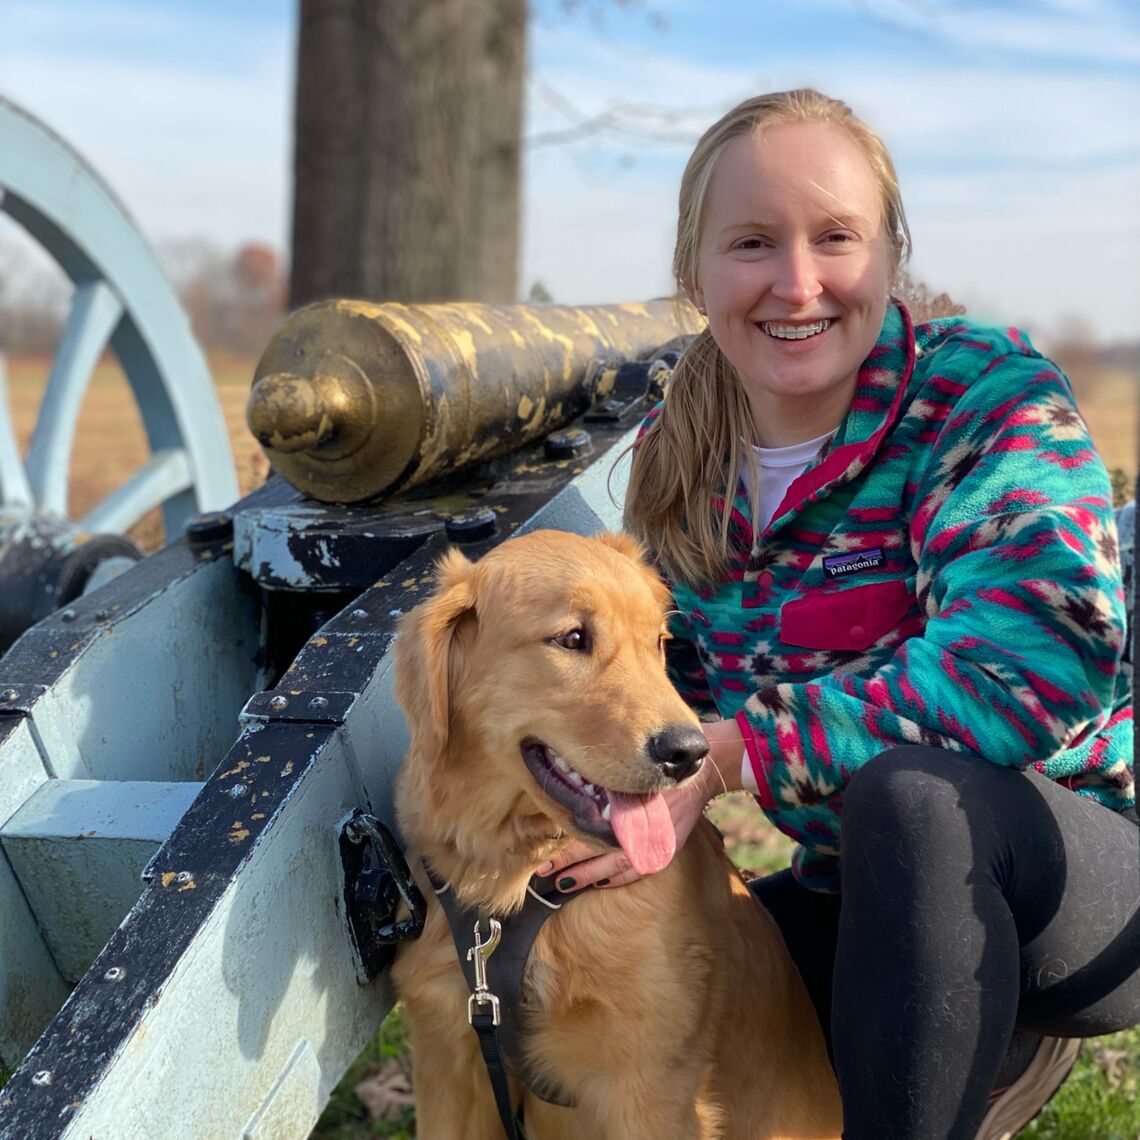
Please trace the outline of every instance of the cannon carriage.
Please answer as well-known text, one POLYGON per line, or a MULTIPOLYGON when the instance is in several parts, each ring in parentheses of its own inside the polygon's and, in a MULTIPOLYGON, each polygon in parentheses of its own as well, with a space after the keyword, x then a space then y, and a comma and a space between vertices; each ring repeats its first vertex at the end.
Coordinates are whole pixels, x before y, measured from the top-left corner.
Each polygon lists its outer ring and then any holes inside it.
POLYGON ((394 908, 406 889, 388 845, 391 779, 407 740, 391 691, 396 619, 424 594, 437 556, 452 542, 476 556, 513 535, 543 526, 585 532, 619 526, 626 454, 645 411, 659 396, 693 315, 670 302, 589 308, 321 303, 294 314, 266 349, 255 373, 247 417, 276 474, 240 501, 207 372, 174 301, 122 210, 82 160, 27 116, 0 102, 0 206, 37 236, 76 282, 76 296, 27 458, 21 459, 0 398, 0 592, 7 651, 0 659, 0 1064, 12 1074, 0 1092, 0 1138, 303 1137, 393 1001, 385 973, 397 937, 394 908), (66 463, 79 396, 95 358, 107 343, 119 354, 146 422, 153 458, 93 515, 66 519, 66 463), (168 545, 144 560, 121 535, 140 512, 162 504, 168 545))
POLYGON ((0 103, 0 182, 3 208, 35 235, 75 281, 75 299, 25 459, 0 399, 0 585, 6 624, 0 690, 0 1062, 11 1075, 0 1091, 0 1137, 303 1137, 393 1001, 384 972, 393 952, 392 914, 403 885, 389 871, 390 782, 407 737, 391 693, 391 650, 398 616, 417 602, 448 542, 477 554, 517 533, 544 525, 583 532, 619 525, 624 450, 675 358, 668 343, 696 328, 673 302, 586 308, 325 303, 295 313, 266 349, 255 374, 247 417, 276 474, 241 501, 207 371, 177 305, 121 207, 83 161, 27 115, 0 103), (109 345, 120 358, 146 423, 153 458, 87 519, 66 519, 66 472, 78 403, 96 358, 109 345), (145 560, 121 533, 145 510, 162 504, 168 544, 145 560))

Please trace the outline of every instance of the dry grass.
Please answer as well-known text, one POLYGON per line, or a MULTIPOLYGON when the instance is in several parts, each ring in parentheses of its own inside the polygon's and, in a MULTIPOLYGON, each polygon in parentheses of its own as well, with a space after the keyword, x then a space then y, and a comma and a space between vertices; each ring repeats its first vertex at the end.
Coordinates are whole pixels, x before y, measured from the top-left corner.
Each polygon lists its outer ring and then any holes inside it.
MULTIPOLYGON (((85 397, 77 427, 71 462, 68 517, 79 518, 140 468, 149 455, 142 419, 124 374, 113 357, 108 357, 97 367, 85 397)), ((246 493, 263 482, 269 467, 263 453, 245 426, 244 409, 255 361, 225 355, 209 361, 216 391, 225 419, 241 493, 246 493)), ((8 395, 19 446, 24 450, 34 428, 51 363, 47 357, 7 357, 8 395)), ((152 512, 130 531, 130 536, 148 551, 159 547, 163 533, 158 512, 152 512)))
POLYGON ((1140 416, 1140 375, 1123 369, 1101 369, 1075 376, 1073 382, 1079 407, 1088 425, 1097 448, 1109 469, 1119 469, 1125 473, 1130 487, 1135 488, 1137 475, 1138 423, 1140 416))

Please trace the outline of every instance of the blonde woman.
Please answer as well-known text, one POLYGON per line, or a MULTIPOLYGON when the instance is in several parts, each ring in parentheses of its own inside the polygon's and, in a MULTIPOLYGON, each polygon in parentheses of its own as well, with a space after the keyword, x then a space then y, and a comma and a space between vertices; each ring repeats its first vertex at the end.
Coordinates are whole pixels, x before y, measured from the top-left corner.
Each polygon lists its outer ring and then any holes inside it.
POLYGON ((703 717, 711 752, 696 777, 646 804, 644 832, 603 854, 581 844, 551 866, 563 890, 620 886, 660 868, 654 830, 685 838, 709 799, 723 790, 751 789, 770 821, 799 842, 790 869, 759 881, 754 890, 777 920, 814 1000, 840 1080, 847 1138, 1005 1137, 1034 1115, 1072 1067, 1078 1039, 1140 1022, 1140 843, 1135 821, 1130 684, 1122 663, 1124 608, 1108 479, 1060 372, 1018 333, 951 318, 917 326, 889 292, 910 241, 895 171, 882 141, 841 102, 803 90, 760 96, 734 109, 702 136, 683 176, 674 267, 679 286, 709 321, 679 363, 666 400, 649 416, 636 450, 626 508, 626 526, 646 543, 673 587, 676 614, 668 660, 678 687, 703 717))

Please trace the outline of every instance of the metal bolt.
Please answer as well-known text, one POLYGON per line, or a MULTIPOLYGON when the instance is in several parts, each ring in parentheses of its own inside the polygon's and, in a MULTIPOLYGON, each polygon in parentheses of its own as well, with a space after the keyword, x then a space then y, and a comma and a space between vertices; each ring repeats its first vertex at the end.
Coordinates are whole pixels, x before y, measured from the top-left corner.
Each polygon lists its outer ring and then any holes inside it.
POLYGON ((9 688, 2 693, 0 693, 0 700, 8 702, 15 702, 19 697, 19 691, 13 688, 9 688))
POLYGON ((121 967, 113 966, 104 973, 104 980, 111 982, 116 982, 120 981, 125 977, 126 971, 121 967))
POLYGON ((33 1074, 32 1079, 32 1084, 41 1087, 50 1085, 52 1081, 52 1074, 50 1070, 42 1070, 33 1074))
POLYGON ((362 609, 353 609, 350 616, 355 620, 362 620, 368 616, 367 610, 362 609))
POLYGON ((103 609, 95 611, 94 617, 96 621, 105 621, 109 619, 110 615, 110 611, 103 609))
POLYGON ((314 710, 322 710, 327 708, 329 702, 326 697, 317 696, 312 699, 309 704, 309 707, 314 710))
POLYGON ((72 622, 76 617, 76 610, 69 608, 62 611, 60 617, 63 622, 72 622))
POLYGON ((288 704, 288 699, 280 695, 272 697, 269 703, 269 708, 273 710, 278 711, 285 709, 288 704))
POLYGON ((570 429, 553 433, 544 440, 544 453, 547 458, 553 460, 566 460, 576 458, 586 454, 591 449, 592 443, 591 438, 588 432, 582 429, 570 429))
POLYGON ((237 799, 246 795, 248 790, 245 784, 238 784, 229 789, 229 795, 233 798, 237 799))
POLYGON ((197 545, 226 540, 233 536, 234 524, 232 516, 224 513, 206 513, 198 516, 190 520, 186 527, 187 538, 192 545, 197 545))
POLYGON ((187 871, 177 873, 176 878, 176 882, 182 884, 190 882, 192 879, 192 874, 187 871))
POLYGON ((446 535, 451 541, 457 543, 477 541, 492 537, 496 530, 496 517, 493 511, 486 507, 473 509, 447 519, 445 526, 446 535))

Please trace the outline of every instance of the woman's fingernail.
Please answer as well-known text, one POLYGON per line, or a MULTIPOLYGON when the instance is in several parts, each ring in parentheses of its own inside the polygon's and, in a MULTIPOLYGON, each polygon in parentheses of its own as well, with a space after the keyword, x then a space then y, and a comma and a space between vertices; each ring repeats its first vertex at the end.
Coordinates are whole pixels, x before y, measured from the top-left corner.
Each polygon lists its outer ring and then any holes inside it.
POLYGON ((574 889, 575 885, 575 880, 570 877, 563 877, 557 881, 557 886, 559 890, 566 891, 574 889))
POLYGON ((608 878, 602 878, 604 879, 597 880, 594 885, 597 887, 604 887, 608 885, 611 879, 608 878))

